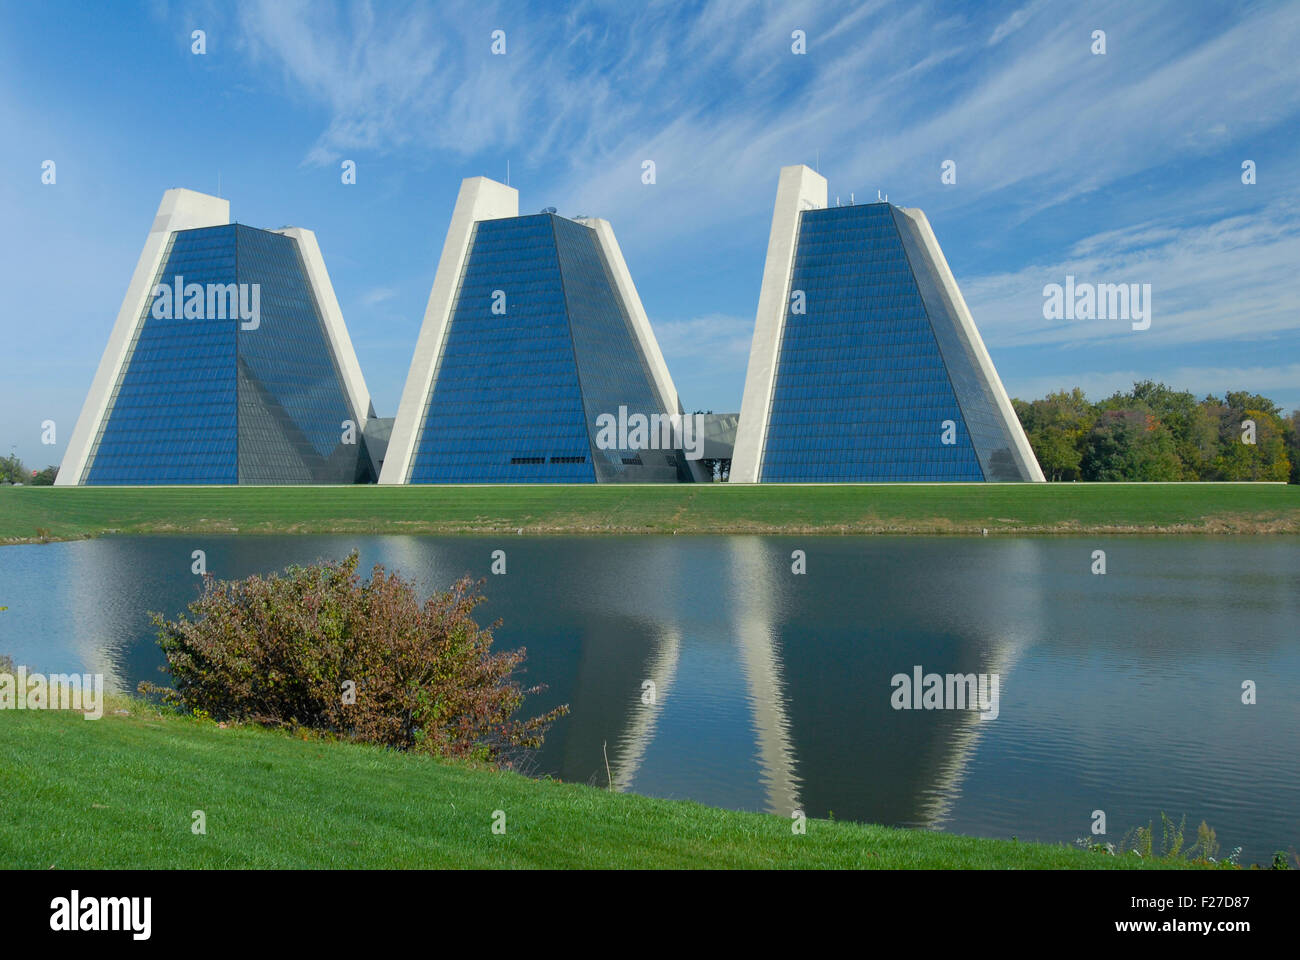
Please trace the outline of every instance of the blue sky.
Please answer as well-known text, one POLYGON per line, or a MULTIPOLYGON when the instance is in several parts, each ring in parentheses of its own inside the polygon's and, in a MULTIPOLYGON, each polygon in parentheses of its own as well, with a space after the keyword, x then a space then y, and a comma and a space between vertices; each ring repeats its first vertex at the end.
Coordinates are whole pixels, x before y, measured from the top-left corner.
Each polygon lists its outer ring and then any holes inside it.
POLYGON ((60 461, 163 190, 177 186, 222 194, 238 221, 269 228, 291 224, 315 229, 379 415, 394 416, 459 182, 468 175, 505 179, 507 161, 525 214, 547 207, 611 220, 687 409, 738 411, 779 167, 818 164, 833 197, 890 200, 925 209, 1010 393, 1027 399, 1079 384, 1095 398, 1148 376, 1197 393, 1258 389, 1291 410, 1300 405, 1300 4, 1275 3, 751 3, 578 3, 418 5, 267 2, 36 5, 0 0, 0 276, 5 292, 0 329, 0 447, 37 466, 60 461), (1152 284, 1153 324, 1139 333, 1122 320, 1044 320, 1042 287, 1069 274, 1084 282, 1152 284), (41 446, 41 421, 57 422, 58 444, 41 446), (191 30, 206 30, 207 54, 191 54, 191 30), (357 184, 340 183, 341 161, 356 161, 357 184), (489 52, 494 29, 506 31, 506 55, 489 52), (807 54, 791 53, 793 30, 806 31, 807 54), (655 160, 657 183, 641 183, 642 160, 655 160), (57 183, 40 183, 44 160, 57 162, 57 183), (956 162, 957 184, 940 183, 943 161, 956 162), (1106 31, 1106 55, 1091 53, 1093 30, 1106 31), (1242 161, 1256 163, 1257 184, 1241 183, 1242 161))

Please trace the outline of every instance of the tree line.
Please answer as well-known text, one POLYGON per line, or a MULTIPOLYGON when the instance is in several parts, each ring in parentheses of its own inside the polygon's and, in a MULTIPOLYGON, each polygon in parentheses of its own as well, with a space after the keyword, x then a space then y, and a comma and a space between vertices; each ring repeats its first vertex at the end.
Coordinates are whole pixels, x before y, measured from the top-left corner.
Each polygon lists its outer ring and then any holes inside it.
POLYGON ((58 466, 49 466, 42 470, 28 470, 16 454, 12 453, 0 458, 0 484, 52 485, 57 474, 58 466))
MULTIPOLYGON (((1198 399, 1189 391, 1179 391, 1146 379, 1101 401, 1090 402, 1081 389, 1061 390, 1034 401, 1011 400, 1048 481, 1287 481, 1300 484, 1300 409, 1285 415, 1277 404, 1262 395, 1241 391, 1198 399)), ((30 472, 14 454, 0 458, 0 483, 53 484, 58 467, 30 472)), ((730 461, 709 462, 716 478, 726 480, 730 461)))
POLYGON ((1048 481, 1288 481, 1300 484, 1300 409, 1285 416, 1279 406, 1262 395, 1241 391, 1196 399, 1190 391, 1177 391, 1162 383, 1145 380, 1096 403, 1088 400, 1081 389, 1061 390, 1029 403, 1015 398, 1012 403, 1048 481))

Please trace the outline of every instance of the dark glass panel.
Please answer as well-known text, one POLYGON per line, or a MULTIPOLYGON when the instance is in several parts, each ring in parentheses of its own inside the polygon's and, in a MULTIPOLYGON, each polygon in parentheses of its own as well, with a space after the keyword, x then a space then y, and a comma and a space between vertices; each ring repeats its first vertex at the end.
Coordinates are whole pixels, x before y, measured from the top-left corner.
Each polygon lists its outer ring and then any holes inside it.
POLYGON ((412 483, 570 483, 624 479, 677 480, 677 466, 667 460, 675 451, 645 451, 645 466, 624 465, 622 452, 595 449, 596 417, 605 412, 617 415, 619 406, 656 411, 649 375, 591 228, 549 214, 478 222, 475 226, 426 409, 418 431, 409 478, 412 483), (504 294, 504 313, 493 311, 497 290, 504 294))
POLYGON ((788 300, 777 365, 760 478, 766 482, 809 482, 983 480, 958 401, 888 204, 868 204, 802 212, 790 292, 803 291, 805 312, 797 314, 788 300), (943 422, 954 422, 956 444, 942 444, 943 422))
POLYGON ((359 429, 354 444, 343 443, 343 420, 354 420, 295 241, 283 235, 232 224, 174 233, 155 284, 201 284, 205 290, 203 318, 155 318, 152 297, 132 343, 91 454, 85 480, 88 484, 194 484, 351 482, 374 478, 359 429), (208 300, 208 285, 258 284, 260 313, 257 329, 241 330, 239 314, 208 300))
POLYGON ((248 484, 365 482, 373 478, 356 412, 352 410, 295 239, 281 234, 240 226, 238 230, 238 275, 241 283, 260 285, 260 321, 256 329, 240 329, 238 377, 239 419, 239 481, 248 484), (344 422, 353 424, 352 431, 345 431, 344 422))
MULTIPOLYGON (((113 392, 83 482, 93 485, 132 484, 232 484, 237 482, 236 361, 236 321, 153 317, 151 295, 113 392)), ((173 284, 178 275, 188 284, 235 283, 235 227, 229 225, 174 233, 155 284, 173 284)))

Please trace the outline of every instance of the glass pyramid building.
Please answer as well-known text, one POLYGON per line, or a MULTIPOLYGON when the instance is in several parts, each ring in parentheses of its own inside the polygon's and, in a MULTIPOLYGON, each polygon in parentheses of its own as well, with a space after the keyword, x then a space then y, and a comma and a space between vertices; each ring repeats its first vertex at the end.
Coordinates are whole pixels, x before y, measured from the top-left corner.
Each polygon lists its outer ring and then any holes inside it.
POLYGON ((924 214, 884 202, 828 207, 825 180, 805 166, 782 169, 730 480, 737 482, 1043 481, 1043 475, 924 214))
POLYGON ((375 469, 365 449, 364 427, 373 410, 313 234, 295 227, 269 232, 229 222, 227 201, 187 191, 170 189, 165 196, 59 474, 59 483, 94 485, 355 483, 375 480, 375 469))
POLYGON ((517 216, 517 190, 480 177, 463 182, 381 474, 382 483, 524 483, 671 482, 692 477, 682 450, 671 445, 625 442, 602 439, 602 416, 625 422, 680 413, 679 402, 609 223, 595 219, 568 220, 550 210, 531 216, 517 216))

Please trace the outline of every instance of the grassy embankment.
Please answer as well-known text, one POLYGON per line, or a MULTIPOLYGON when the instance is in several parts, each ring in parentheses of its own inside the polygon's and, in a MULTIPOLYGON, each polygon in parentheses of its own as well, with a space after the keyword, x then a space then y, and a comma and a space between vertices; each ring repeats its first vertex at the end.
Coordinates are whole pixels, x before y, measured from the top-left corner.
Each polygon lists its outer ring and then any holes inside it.
POLYGON ((165 712, 139 700, 111 699, 102 720, 87 720, 72 712, 6 711, 0 714, 0 803, 0 868, 415 868, 419 867, 678 868, 1099 868, 1175 866, 1134 856, 1110 857, 1066 847, 829 821, 808 820, 806 835, 795 836, 787 817, 726 811, 687 802, 667 801, 469 767, 357 744, 305 739, 252 726, 226 727, 165 712), (505 811, 505 835, 491 832, 495 810, 505 811), (191 831, 196 809, 206 816, 206 835, 191 831))
POLYGON ((528 534, 684 533, 980 534, 1170 533, 1300 534, 1300 487, 1274 484, 776 485, 671 485, 391 487, 367 486, 306 487, 0 488, 0 542, 65 539, 114 533, 390 533, 479 534, 521 531, 528 534))

